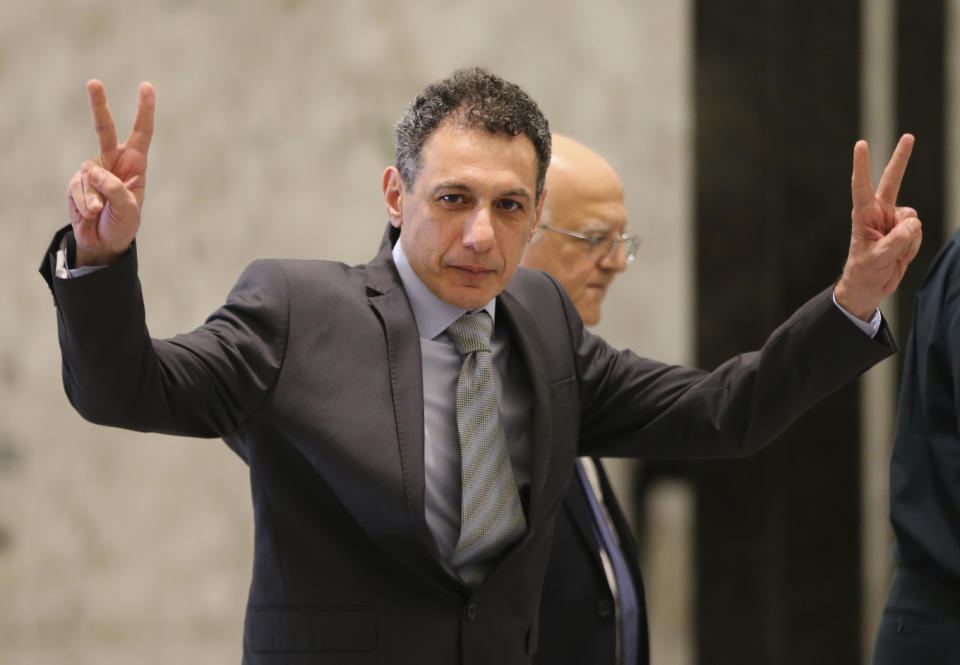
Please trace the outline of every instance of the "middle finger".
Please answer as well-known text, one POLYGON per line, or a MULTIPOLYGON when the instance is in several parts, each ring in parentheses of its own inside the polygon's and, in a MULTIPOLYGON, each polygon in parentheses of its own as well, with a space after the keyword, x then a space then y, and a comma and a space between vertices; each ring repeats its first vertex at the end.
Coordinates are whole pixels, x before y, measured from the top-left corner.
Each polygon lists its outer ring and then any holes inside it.
POLYGON ((114 120, 108 105, 104 86, 99 80, 93 79, 87 82, 87 88, 91 113, 101 155, 109 158, 117 147, 117 135, 114 120))
POLYGON ((904 134, 900 139, 883 173, 877 189, 877 197, 890 206, 895 205, 899 190, 912 150, 915 138, 909 134, 904 134))

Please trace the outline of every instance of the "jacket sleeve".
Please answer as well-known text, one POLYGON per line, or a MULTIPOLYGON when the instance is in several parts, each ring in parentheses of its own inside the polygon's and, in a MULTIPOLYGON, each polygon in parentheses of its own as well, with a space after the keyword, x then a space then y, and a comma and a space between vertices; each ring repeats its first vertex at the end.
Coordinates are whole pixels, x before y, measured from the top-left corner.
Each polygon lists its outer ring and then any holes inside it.
POLYGON ((137 430, 206 437, 225 436, 241 425, 261 404, 278 375, 287 341, 289 306, 285 275, 277 262, 263 261, 251 263, 230 293, 225 304, 194 331, 168 339, 151 339, 145 321, 145 312, 137 269, 135 245, 115 265, 77 278, 63 280, 52 275, 52 251, 41 270, 53 293, 57 311, 64 386, 69 399, 81 415, 92 422, 137 430))
POLYGON ((753 454, 775 438, 806 410, 894 351, 896 347, 885 323, 872 339, 856 327, 832 302, 832 289, 825 290, 809 301, 773 332, 760 350, 736 356, 710 372, 659 363, 638 357, 630 351, 618 351, 583 329, 578 317, 568 315, 577 369, 581 408, 580 454, 658 458, 688 458, 733 457, 753 454))

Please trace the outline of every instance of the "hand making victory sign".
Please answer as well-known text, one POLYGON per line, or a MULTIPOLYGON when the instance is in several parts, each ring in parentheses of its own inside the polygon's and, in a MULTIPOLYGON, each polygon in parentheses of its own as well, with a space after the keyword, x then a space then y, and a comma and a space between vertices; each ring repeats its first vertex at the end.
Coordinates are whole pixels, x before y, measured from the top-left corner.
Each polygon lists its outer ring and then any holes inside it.
POLYGON ((853 205, 850 249, 843 273, 834 291, 837 302, 852 314, 864 320, 869 320, 882 299, 893 292, 899 284, 907 267, 919 250, 922 237, 921 223, 914 208, 895 206, 898 193, 914 143, 914 136, 905 133, 900 139, 882 175, 877 190, 873 189, 870 171, 869 149, 866 141, 859 140, 854 147, 853 172, 851 184, 853 205))
POLYGON ((68 212, 73 229, 77 248, 75 267, 110 264, 127 251, 137 232, 140 222, 140 212, 144 198, 147 155, 153 132, 155 101, 155 91, 150 83, 140 84, 137 108, 133 126, 125 142, 118 145, 115 124, 108 105, 103 84, 98 79, 87 82, 88 96, 100 153, 96 160, 84 162, 69 182, 67 190, 68 212))

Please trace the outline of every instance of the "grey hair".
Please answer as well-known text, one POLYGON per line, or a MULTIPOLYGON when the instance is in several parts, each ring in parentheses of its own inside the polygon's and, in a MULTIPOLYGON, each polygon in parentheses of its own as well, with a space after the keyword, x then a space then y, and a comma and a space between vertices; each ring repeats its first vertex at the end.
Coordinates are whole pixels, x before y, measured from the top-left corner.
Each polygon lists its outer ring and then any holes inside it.
POLYGON ((458 70, 447 78, 429 85, 408 105, 395 128, 396 144, 396 166, 406 187, 412 187, 422 169, 422 150, 427 140, 442 122, 455 113, 457 121, 471 128, 483 128, 493 134, 500 133, 515 137, 522 134, 531 140, 536 153, 538 163, 536 193, 536 201, 540 199, 551 154, 551 136, 548 121, 532 98, 518 86, 477 67, 458 70))

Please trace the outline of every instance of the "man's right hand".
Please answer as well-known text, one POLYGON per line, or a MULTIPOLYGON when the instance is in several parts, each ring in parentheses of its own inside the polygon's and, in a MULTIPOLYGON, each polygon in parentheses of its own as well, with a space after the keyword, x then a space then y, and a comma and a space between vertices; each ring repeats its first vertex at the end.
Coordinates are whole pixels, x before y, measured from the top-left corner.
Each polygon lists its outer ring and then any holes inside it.
POLYGON ((125 142, 118 145, 115 124, 108 105, 103 84, 95 79, 87 82, 89 100, 100 152, 97 160, 84 162, 70 180, 67 189, 68 211, 77 247, 75 267, 109 265, 126 252, 135 237, 140 224, 140 214, 144 196, 147 155, 153 132, 155 101, 155 92, 152 85, 145 82, 140 85, 137 109, 133 126, 125 142))

